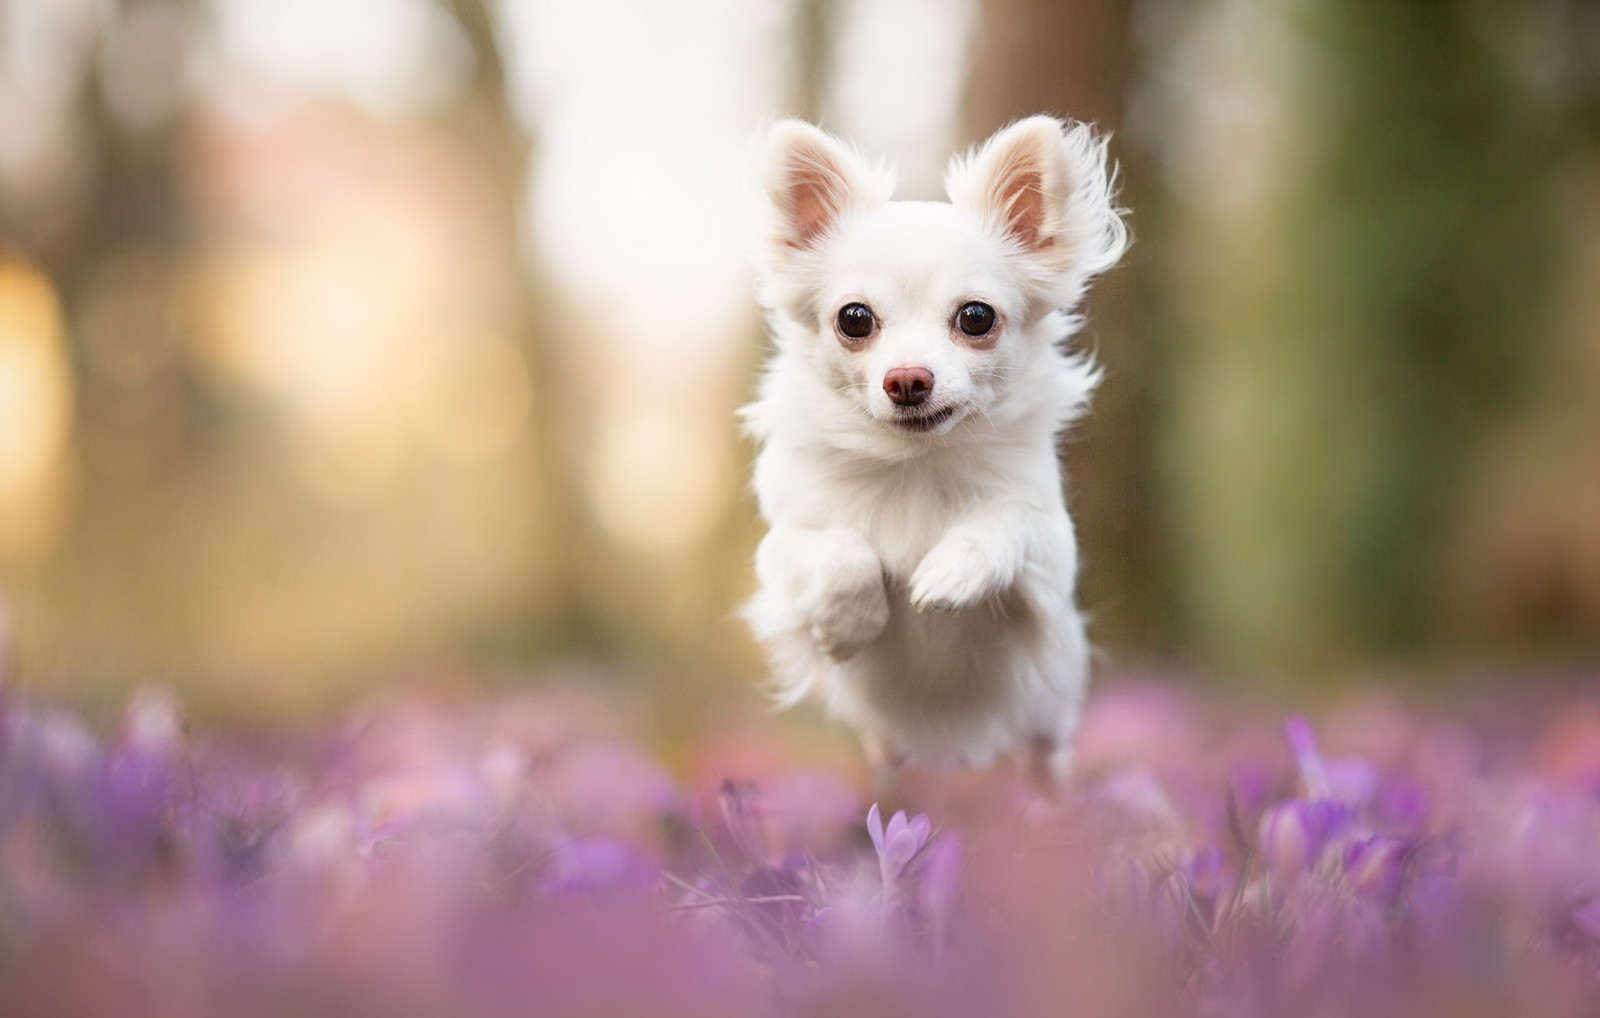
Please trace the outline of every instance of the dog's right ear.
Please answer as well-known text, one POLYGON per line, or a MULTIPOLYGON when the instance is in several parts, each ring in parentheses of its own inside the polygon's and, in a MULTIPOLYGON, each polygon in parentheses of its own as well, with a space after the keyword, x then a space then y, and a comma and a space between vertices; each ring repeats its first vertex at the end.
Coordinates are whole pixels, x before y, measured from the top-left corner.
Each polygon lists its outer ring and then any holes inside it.
POLYGON ((1126 248, 1129 234, 1115 200, 1114 173, 1108 159, 1106 141, 1085 124, 1063 122, 1047 116, 1033 116, 1009 125, 965 157, 952 160, 946 176, 947 193, 954 204, 976 214, 1013 247, 1020 265, 1033 275, 1040 294, 1056 307, 1071 308, 1077 303, 1089 278, 1114 266, 1126 248))
POLYGON ((814 249, 850 215, 874 208, 888 201, 894 189, 893 175, 886 168, 872 163, 845 144, 803 120, 783 120, 772 126, 767 137, 765 187, 775 213, 769 256, 779 265, 798 253, 814 249))

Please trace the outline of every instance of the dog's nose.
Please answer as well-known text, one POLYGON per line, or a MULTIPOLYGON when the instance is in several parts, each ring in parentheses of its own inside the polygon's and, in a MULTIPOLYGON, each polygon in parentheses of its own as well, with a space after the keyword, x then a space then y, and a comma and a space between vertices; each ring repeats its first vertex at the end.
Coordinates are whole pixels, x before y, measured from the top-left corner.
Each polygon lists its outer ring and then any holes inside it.
POLYGON ((901 406, 917 406, 924 402, 931 393, 934 383, 934 377, 930 371, 921 367, 897 367, 889 370, 884 377, 883 386, 885 391, 894 403, 901 406))

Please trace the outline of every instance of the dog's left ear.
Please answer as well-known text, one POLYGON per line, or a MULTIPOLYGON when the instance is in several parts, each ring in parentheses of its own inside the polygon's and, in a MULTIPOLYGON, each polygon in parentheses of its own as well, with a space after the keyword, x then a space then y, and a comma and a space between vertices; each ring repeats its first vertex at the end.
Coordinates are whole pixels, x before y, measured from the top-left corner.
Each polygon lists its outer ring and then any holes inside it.
POLYGON ((1036 115, 1007 126, 970 154, 952 161, 946 175, 946 189, 952 203, 977 213, 996 231, 1007 237, 1024 257, 1040 270, 1068 281, 1072 299, 1061 301, 1063 306, 1074 302, 1088 278, 1114 265, 1127 247, 1128 232, 1116 205, 1105 140, 1097 137, 1089 126, 1036 115))
POLYGON ((885 167, 872 163, 851 147, 810 124, 797 120, 785 120, 774 125, 768 133, 765 180, 767 193, 776 216, 771 237, 773 248, 769 256, 780 264, 794 254, 818 248, 849 216, 883 204, 892 196, 894 177, 885 167))

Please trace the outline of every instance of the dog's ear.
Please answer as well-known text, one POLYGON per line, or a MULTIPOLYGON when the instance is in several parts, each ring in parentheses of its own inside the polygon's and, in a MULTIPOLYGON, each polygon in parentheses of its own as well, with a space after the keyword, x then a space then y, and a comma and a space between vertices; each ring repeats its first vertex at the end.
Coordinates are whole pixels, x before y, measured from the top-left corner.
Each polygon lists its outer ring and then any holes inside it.
POLYGON ((1005 127, 972 153, 952 161, 946 175, 946 191, 953 203, 977 213, 996 231, 1010 239, 1020 252, 1044 269, 1077 280, 1076 287, 1117 262, 1127 245, 1128 235, 1115 199, 1105 143, 1085 124, 1067 124, 1047 116, 1033 116, 1005 127))
POLYGON ((773 228, 773 257, 782 260, 785 256, 816 247, 847 215, 884 204, 893 192, 893 177, 884 167, 872 164, 853 149, 810 124, 797 120, 784 120, 772 126, 767 139, 766 189, 777 216, 773 228))

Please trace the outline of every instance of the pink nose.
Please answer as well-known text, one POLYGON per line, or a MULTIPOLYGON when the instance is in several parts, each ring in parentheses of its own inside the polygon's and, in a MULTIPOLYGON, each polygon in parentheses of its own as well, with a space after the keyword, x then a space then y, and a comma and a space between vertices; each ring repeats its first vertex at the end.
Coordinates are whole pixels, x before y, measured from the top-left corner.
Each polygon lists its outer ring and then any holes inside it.
POLYGON ((889 370, 884 377, 883 386, 885 391, 894 403, 901 406, 917 406, 924 402, 931 393, 934 383, 934 377, 930 371, 921 367, 897 367, 889 370))

